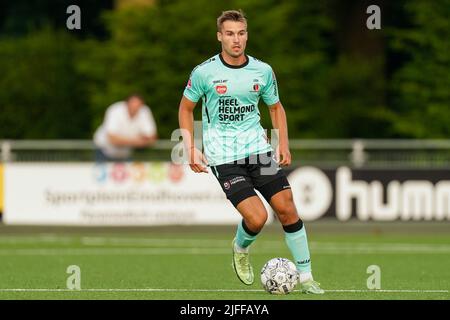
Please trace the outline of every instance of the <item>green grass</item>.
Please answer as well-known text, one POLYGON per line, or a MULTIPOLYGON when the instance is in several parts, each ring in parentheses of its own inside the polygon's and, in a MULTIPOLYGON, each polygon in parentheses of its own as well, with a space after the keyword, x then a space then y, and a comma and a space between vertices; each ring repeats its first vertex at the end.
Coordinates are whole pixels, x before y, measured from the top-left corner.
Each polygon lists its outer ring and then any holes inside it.
POLYGON ((274 296, 263 292, 259 280, 259 271, 266 261, 274 257, 285 257, 291 259, 280 228, 268 228, 263 231, 251 251, 251 258, 257 277, 253 286, 243 286, 236 277, 231 266, 231 242, 235 227, 221 228, 210 227, 207 231, 185 228, 180 233, 174 228, 168 231, 156 229, 125 231, 116 228, 101 232, 90 229, 79 229, 75 232, 56 231, 49 234, 41 231, 17 232, 0 232, 0 299, 187 299, 191 300, 206 299, 242 300, 247 299, 303 300, 312 299, 450 299, 450 233, 397 233, 369 232, 357 233, 321 232, 308 229, 314 277, 327 292, 321 296, 306 295, 295 292, 285 296, 274 296), (369 275, 366 271, 369 265, 378 265, 381 269, 381 289, 395 291, 379 292, 367 290, 366 282, 369 275), (78 265, 81 269, 81 291, 65 291, 68 265, 78 265), (137 289, 160 289, 164 291, 131 291, 137 289), (358 290, 355 292, 336 292, 332 290, 358 290), (31 291, 35 289, 46 289, 62 291, 31 291), (28 289, 23 291, 5 291, 5 289, 28 289), (401 292, 400 290, 417 290, 417 292, 401 292), (430 290, 440 290, 444 292, 426 292, 430 290), (93 291, 93 289, 108 290, 112 291, 93 291))

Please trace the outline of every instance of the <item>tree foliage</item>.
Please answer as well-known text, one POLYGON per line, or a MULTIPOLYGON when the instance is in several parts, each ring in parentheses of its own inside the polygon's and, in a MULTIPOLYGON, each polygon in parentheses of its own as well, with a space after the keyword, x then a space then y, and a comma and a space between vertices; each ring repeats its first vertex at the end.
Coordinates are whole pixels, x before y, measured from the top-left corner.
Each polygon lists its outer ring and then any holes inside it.
MULTIPOLYGON (((356 137, 377 138, 400 137, 433 138, 450 137, 450 97, 448 0, 400 0, 395 2, 396 16, 384 20, 383 30, 369 31, 365 28, 366 15, 359 1, 344 2, 337 0, 296 1, 256 0, 222 2, 206 0, 155 0, 152 6, 136 7, 128 6, 118 10, 107 10, 88 24, 96 27, 80 36, 60 26, 35 24, 39 28, 13 29, 19 23, 10 15, 1 29, 9 35, 0 38, 0 109, 0 138, 89 138, 100 123, 108 106, 133 92, 141 92, 154 113, 160 137, 167 138, 178 125, 178 105, 189 74, 195 66, 220 51, 220 45, 216 38, 216 17, 224 10, 238 7, 246 13, 249 23, 249 38, 247 53, 270 64, 277 75, 281 100, 287 112, 290 138, 349 138, 356 137)), ((261 105, 263 127, 271 128, 270 119, 265 106, 261 105)), ((33 21, 60 21, 56 19, 33 17, 33 21)), ((201 119, 198 107, 194 116, 201 119)))
POLYGON ((392 113, 391 120, 393 131, 400 136, 419 138, 450 138, 450 24, 449 20, 450 10, 450 0, 436 0, 434 1, 410 1, 405 4, 405 8, 410 17, 410 26, 392 30, 392 39, 390 43, 393 49, 406 57, 404 65, 395 73, 391 82, 392 106, 392 113))
POLYGON ((28 138, 85 138, 90 137, 90 113, 82 83, 82 79, 75 69, 75 61, 77 57, 77 42, 66 33, 44 29, 19 39, 2 39, 0 47, 0 68, 2 76, 0 78, 0 137, 5 138, 15 139, 28 138))

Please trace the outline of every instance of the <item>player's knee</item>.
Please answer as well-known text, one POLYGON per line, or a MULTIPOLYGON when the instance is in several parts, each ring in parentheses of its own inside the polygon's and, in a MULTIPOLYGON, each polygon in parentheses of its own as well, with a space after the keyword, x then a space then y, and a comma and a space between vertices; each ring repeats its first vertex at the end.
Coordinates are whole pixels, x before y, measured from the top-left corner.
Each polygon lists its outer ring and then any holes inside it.
POLYGON ((283 206, 282 206, 276 210, 277 216, 282 225, 288 225, 297 222, 299 218, 297 211, 293 202, 288 202, 283 206))
POLYGON ((246 223, 250 229, 256 232, 259 232, 264 226, 266 222, 268 217, 267 212, 260 212, 260 213, 253 215, 250 219, 246 219, 246 223))

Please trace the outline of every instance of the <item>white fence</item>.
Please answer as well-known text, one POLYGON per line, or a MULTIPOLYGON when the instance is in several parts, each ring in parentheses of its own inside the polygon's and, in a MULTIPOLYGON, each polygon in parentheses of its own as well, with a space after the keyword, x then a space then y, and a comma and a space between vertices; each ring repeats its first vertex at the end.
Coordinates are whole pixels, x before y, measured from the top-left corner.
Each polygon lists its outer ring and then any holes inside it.
MULTIPOLYGON (((390 140, 368 139, 342 139, 310 140, 296 139, 290 141, 291 152, 293 156, 293 162, 300 165, 313 165, 326 168, 334 168, 344 165, 359 168, 394 168, 450 168, 450 140, 390 140)), ((94 154, 95 146, 90 140, 0 140, 2 162, 6 162, 91 161, 95 159, 94 154)), ((159 140, 152 148, 136 150, 134 159, 138 161, 170 161, 171 150, 180 142, 167 140, 159 140)))

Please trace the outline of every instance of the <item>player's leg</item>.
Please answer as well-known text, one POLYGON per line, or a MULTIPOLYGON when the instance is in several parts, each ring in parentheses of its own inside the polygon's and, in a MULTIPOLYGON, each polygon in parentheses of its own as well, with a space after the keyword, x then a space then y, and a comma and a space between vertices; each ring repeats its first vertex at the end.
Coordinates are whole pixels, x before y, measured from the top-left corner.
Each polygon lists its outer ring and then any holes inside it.
POLYGON ((270 153, 266 159, 262 156, 262 161, 254 168, 256 168, 252 174, 252 178, 257 188, 274 210, 285 231, 285 241, 294 259, 299 274, 302 291, 310 293, 323 293, 318 283, 313 280, 311 269, 311 262, 306 231, 302 221, 299 216, 293 200, 291 188, 284 172, 272 158, 270 153))
POLYGON ((238 225, 236 233, 236 247, 238 251, 247 252, 249 247, 255 240, 257 236, 264 226, 268 216, 267 212, 260 198, 256 194, 252 188, 244 189, 242 193, 249 195, 237 203, 234 199, 235 195, 230 195, 230 200, 241 215, 243 219, 238 225))
POLYGON ((233 267, 239 279, 245 284, 249 285, 253 283, 254 279, 253 269, 252 269, 249 258, 249 247, 255 240, 258 234, 263 227, 267 219, 267 213, 265 207, 253 188, 252 182, 244 166, 232 163, 212 167, 212 171, 218 180, 228 199, 239 212, 243 219, 237 226, 235 238, 233 240, 233 267))
MULTIPOLYGON (((276 213, 279 220, 285 232, 285 241, 294 259, 295 264, 299 273, 299 282, 302 291, 306 293, 320 294, 324 292, 320 287, 320 284, 314 281, 311 270, 311 261, 306 230, 302 220, 300 218, 294 203, 291 189, 285 189, 270 195, 270 204, 276 213)), ((272 191, 266 192, 266 195, 279 189, 274 181, 272 188, 272 191)), ((281 184, 287 183, 287 180, 281 184)))
POLYGON ((270 205, 274 210, 285 232, 285 239, 287 244, 295 259, 296 266, 299 271, 301 278, 300 280, 311 277, 311 263, 306 232, 305 227, 297 212, 293 199, 291 189, 286 189, 273 194, 270 198, 270 205))
POLYGON ((254 282, 254 275, 249 256, 249 246, 255 241, 257 236, 262 229, 267 219, 268 215, 266 210, 262 202, 252 188, 242 192, 252 195, 237 203, 234 200, 232 195, 230 199, 237 209, 243 218, 241 222, 238 225, 233 243, 233 267, 238 277, 244 284, 249 285, 254 282))
POLYGON ((304 225, 297 212, 293 199, 291 189, 287 188, 283 189, 281 185, 290 186, 286 178, 287 177, 281 177, 260 187, 259 190, 269 203, 275 212, 285 232, 285 239, 288 247, 294 257, 296 266, 300 274, 300 279, 301 281, 307 278, 312 278, 311 271, 311 263, 306 232, 304 225))

